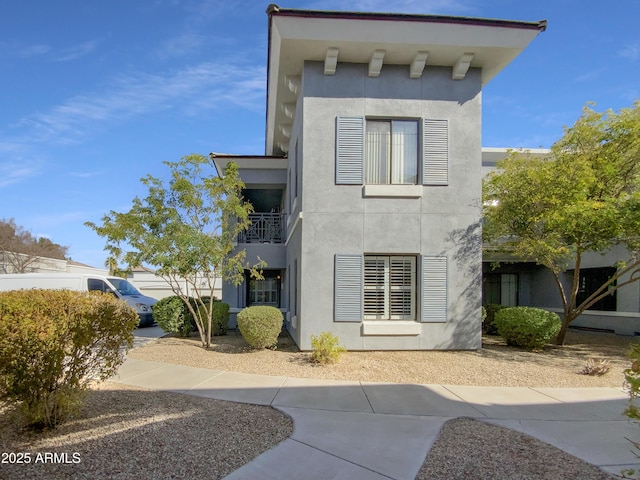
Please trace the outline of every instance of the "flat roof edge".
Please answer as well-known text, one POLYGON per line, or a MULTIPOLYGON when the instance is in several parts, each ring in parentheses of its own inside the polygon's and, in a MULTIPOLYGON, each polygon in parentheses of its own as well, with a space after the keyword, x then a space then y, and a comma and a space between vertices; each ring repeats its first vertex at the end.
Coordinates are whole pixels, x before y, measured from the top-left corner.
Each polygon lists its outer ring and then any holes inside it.
POLYGON ((288 157, 285 155, 250 155, 232 154, 228 154, 210 153, 209 155, 211 159, 219 158, 222 159, 244 159, 242 158, 251 159, 285 159, 288 157))
POLYGON ((397 21, 407 21, 433 23, 453 23, 467 25, 510 28, 529 29, 533 29, 541 31, 545 31, 547 27, 547 20, 542 20, 535 22, 467 17, 442 15, 365 12, 341 11, 329 11, 294 9, 282 8, 275 4, 270 4, 267 9, 268 16, 283 16, 307 18, 359 19, 366 20, 397 21))

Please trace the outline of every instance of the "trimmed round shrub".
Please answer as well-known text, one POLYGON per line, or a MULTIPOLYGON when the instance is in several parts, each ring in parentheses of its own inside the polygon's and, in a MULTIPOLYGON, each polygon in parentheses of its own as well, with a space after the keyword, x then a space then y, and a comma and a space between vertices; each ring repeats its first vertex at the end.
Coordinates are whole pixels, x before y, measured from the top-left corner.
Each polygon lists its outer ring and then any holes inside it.
POLYGON ((559 333, 561 326, 561 321, 559 316, 555 313, 532 307, 511 307, 501 309, 495 316, 495 323, 499 335, 510 345, 519 347, 530 350, 536 350, 541 349, 554 337, 559 333))
POLYGON ((180 296, 175 296, 165 297, 152 306, 152 311, 154 319, 161 328, 166 331, 171 332, 184 337, 188 336, 193 329, 192 324, 191 315, 180 296))
POLYGON ((495 324, 495 317, 496 313, 505 307, 499 304, 488 304, 483 307, 485 311, 485 317, 483 318, 482 329, 483 334, 488 335, 498 335, 497 328, 495 324))
POLYGON ((9 401, 16 402, 21 408, 28 423, 35 427, 54 427, 76 412, 82 406, 85 391, 94 380, 104 380, 115 374, 124 360, 126 349, 133 345, 133 331, 139 320, 136 310, 110 294, 103 294, 99 292, 79 292, 64 290, 34 290, 0 292, 0 390, 9 401))
POLYGON ((268 348, 272 348, 276 346, 278 337, 282 329, 283 321, 283 317, 282 313, 278 308, 270 306, 251 306, 240 311, 237 316, 237 321, 240 332, 247 343, 253 348, 257 349, 268 348))

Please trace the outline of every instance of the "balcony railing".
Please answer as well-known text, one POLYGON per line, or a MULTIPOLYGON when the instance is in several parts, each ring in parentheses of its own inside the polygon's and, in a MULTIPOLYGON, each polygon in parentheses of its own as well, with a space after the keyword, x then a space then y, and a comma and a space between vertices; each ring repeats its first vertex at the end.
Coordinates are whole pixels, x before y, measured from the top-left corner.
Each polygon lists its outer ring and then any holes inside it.
POLYGON ((246 231, 242 232, 238 235, 238 243, 283 243, 286 239, 286 227, 285 214, 281 213, 255 213, 248 215, 251 221, 251 225, 246 231))

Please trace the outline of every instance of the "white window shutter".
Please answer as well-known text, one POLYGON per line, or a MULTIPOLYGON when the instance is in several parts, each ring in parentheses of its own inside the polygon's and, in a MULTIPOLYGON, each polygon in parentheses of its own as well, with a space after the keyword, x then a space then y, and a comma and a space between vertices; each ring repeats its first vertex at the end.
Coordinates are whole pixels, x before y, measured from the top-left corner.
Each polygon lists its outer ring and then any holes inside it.
POLYGON ((448 185, 449 161, 449 147, 448 120, 423 119, 423 128, 422 135, 423 139, 422 152, 422 185, 448 185))
POLYGON ((363 256, 359 255, 335 255, 334 303, 334 319, 338 322, 360 322, 363 318, 363 256))
POLYGON ((363 181, 364 141, 364 117, 337 117, 336 126, 336 184, 357 185, 361 185, 363 181))
POLYGON ((421 309, 420 322, 445 322, 447 319, 447 258, 443 256, 423 256, 421 268, 421 309))

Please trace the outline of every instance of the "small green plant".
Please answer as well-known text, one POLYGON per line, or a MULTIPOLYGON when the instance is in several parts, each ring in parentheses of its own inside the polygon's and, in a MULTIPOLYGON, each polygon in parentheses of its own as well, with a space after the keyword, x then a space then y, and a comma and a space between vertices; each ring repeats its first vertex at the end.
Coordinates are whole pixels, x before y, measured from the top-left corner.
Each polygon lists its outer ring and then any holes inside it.
POLYGON ((484 311, 482 326, 482 330, 483 334, 488 335, 498 335, 497 328, 495 324, 495 317, 496 313, 505 307, 499 304, 488 304, 483 307, 484 311))
POLYGON ((557 314, 540 309, 531 307, 509 307, 499 310, 495 317, 495 323, 499 335, 510 345, 520 347, 529 350, 539 350, 543 348, 545 344, 559 333, 561 326, 561 322, 560 318, 557 314))
POLYGON ((152 306, 152 310, 154 319, 161 328, 168 332, 174 333, 180 336, 187 337, 193 330, 191 316, 182 299, 178 296, 171 296, 162 299, 152 306))
POLYGON ((125 350, 133 345, 133 331, 139 320, 136 310, 111 295, 94 292, 78 292, 63 290, 21 290, 0 293, 0 391, 9 401, 17 403, 21 408, 29 425, 39 428, 56 426, 76 412, 82 406, 85 391, 93 380, 104 380, 113 375, 124 360, 125 350))
POLYGON ((252 306, 242 310, 237 316, 238 327, 245 341, 254 349, 275 348, 277 344, 278 337, 282 329, 283 320, 283 316, 281 311, 275 307, 269 306, 252 306))
POLYGON ((584 375, 597 376, 602 376, 609 372, 611 365, 607 359, 601 358, 599 359, 588 359, 585 363, 580 373, 584 375))
POLYGON ((311 343, 313 351, 310 357, 311 363, 326 364, 336 363, 338 361, 340 354, 346 351, 345 347, 340 346, 338 337, 328 332, 324 332, 317 336, 312 334, 311 338, 311 343))
POLYGON ((631 361, 630 367, 624 370, 624 386, 629 395, 629 406, 624 412, 625 415, 634 420, 640 420, 640 410, 636 404, 640 396, 640 343, 630 344, 630 348, 627 354, 631 361))

